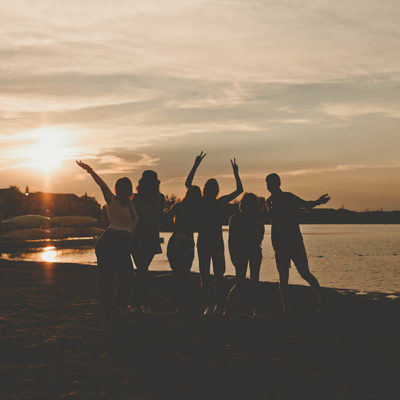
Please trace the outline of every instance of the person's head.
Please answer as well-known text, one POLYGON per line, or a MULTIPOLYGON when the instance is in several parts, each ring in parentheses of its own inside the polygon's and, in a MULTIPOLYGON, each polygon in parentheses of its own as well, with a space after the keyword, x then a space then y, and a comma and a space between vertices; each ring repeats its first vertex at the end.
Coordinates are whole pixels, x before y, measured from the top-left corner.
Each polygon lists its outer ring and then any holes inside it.
POLYGON ((261 209, 260 202, 256 195, 252 193, 245 193, 242 198, 240 202, 239 207, 240 211, 247 214, 258 215, 261 209))
POLYGON ((158 196, 160 192, 159 188, 160 182, 155 171, 149 170, 145 170, 142 174, 142 176, 138 183, 137 190, 138 193, 148 198, 154 198, 158 196))
POLYGON ((131 199, 133 192, 132 183, 130 179, 126 177, 124 177, 117 180, 114 187, 116 196, 118 200, 124 201, 128 201, 131 199))
POLYGON ((212 200, 216 199, 219 193, 219 186, 217 180, 213 178, 210 178, 205 184, 203 188, 203 197, 208 200, 212 200))
POLYGON ((266 182, 268 191, 272 193, 276 192, 280 190, 281 182, 279 175, 275 173, 270 173, 266 178, 266 182))
POLYGON ((184 198, 182 201, 183 203, 193 205, 200 203, 202 196, 201 191, 199 187, 195 185, 191 185, 187 190, 184 198))

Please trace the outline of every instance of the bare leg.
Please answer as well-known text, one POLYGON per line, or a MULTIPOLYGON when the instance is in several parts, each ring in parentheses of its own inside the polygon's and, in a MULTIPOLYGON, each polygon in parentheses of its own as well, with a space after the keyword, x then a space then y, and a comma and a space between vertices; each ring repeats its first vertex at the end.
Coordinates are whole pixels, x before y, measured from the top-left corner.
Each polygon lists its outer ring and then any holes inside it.
POLYGON ((279 275, 279 288, 283 313, 287 313, 287 293, 289 276, 290 262, 290 258, 287 254, 281 253, 276 252, 275 255, 276 263, 279 275))
POLYGON ((118 273, 118 287, 116 299, 115 304, 116 308, 120 311, 125 311, 127 308, 130 300, 130 296, 134 279, 134 272, 131 257, 129 250, 126 250, 125 253, 120 255, 120 263, 118 273))
POLYGON ((203 304, 208 308, 212 306, 212 284, 211 280, 210 271, 211 256, 208 248, 203 248, 203 246, 198 246, 199 267, 200 273, 201 288, 203 300, 203 304))
POLYGON ((317 310, 321 310, 322 305, 321 292, 319 283, 316 277, 310 272, 309 267, 307 255, 305 250, 304 245, 299 247, 297 254, 292 258, 298 271, 300 275, 311 287, 315 296, 317 304, 317 310))
POLYGON ((225 299, 226 299, 224 291, 224 274, 226 269, 224 252, 222 248, 222 251, 217 252, 212 255, 213 268, 215 281, 215 301, 216 307, 220 309, 224 307, 225 299))
POLYGON ((289 269, 288 269, 283 271, 283 270, 279 272, 279 277, 280 281, 279 284, 280 298, 281 296, 282 312, 285 314, 287 311, 287 293, 288 285, 289 273, 289 269))
POLYGON ((257 312, 257 308, 259 301, 259 295, 258 291, 259 287, 259 280, 260 268, 262 260, 262 252, 261 248, 256 250, 258 251, 251 256, 249 261, 250 269, 251 294, 252 317, 256 317, 257 312))
POLYGON ((234 264, 236 272, 235 284, 233 286, 229 292, 227 297, 226 299, 228 310, 228 312, 231 312, 231 307, 232 301, 237 295, 239 293, 242 291, 245 285, 245 280, 248 260, 246 259, 242 259, 244 260, 235 260, 234 264))
POLYGON ((314 295, 316 299, 317 307, 317 311, 321 311, 322 307, 322 302, 321 291, 319 283, 315 276, 310 272, 307 274, 301 274, 302 278, 307 281, 310 285, 313 291, 314 295))
POLYGON ((177 238, 175 234, 171 236, 171 237, 168 243, 167 251, 167 255, 171 268, 174 272, 175 284, 175 293, 176 297, 177 313, 181 314, 187 311, 190 297, 190 291, 189 287, 190 283, 190 271, 194 257, 194 241, 176 239, 177 238))
POLYGON ((150 291, 149 284, 148 273, 148 269, 154 256, 154 253, 144 253, 134 252, 133 256, 137 270, 137 276, 136 289, 140 305, 146 306, 150 306, 149 289, 150 291))

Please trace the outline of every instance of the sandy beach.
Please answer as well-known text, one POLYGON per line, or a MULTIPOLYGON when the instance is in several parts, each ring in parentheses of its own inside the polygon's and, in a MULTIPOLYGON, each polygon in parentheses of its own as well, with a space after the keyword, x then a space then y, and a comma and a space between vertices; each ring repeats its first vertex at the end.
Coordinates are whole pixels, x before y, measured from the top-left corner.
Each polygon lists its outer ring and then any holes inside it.
MULTIPOLYGON (((280 317, 278 290, 275 284, 263 283, 263 302, 265 306, 259 319, 253 321, 248 318, 239 303, 237 315, 230 318, 200 318, 199 275, 192 274, 193 295, 192 314, 183 321, 174 316, 173 285, 171 273, 152 272, 155 316, 132 316, 107 330, 100 316, 96 295, 96 268, 72 264, 55 264, 1 261, 0 268, 1 303, 0 326, 0 399, 273 399, 384 399, 397 393, 400 352, 400 297, 376 293, 358 295, 350 291, 324 289, 325 311, 319 314, 312 312, 312 297, 310 289, 300 286, 292 286, 290 292, 294 306, 289 317, 280 317)), ((226 277, 226 291, 233 283, 232 277, 226 277)))

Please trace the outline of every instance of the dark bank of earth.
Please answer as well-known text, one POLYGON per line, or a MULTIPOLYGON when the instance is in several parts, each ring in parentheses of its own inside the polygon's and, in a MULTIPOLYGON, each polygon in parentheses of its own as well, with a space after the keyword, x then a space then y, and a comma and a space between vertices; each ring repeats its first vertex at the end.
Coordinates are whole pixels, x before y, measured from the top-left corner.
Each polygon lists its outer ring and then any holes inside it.
MULTIPOLYGON (((238 315, 229 319, 223 318, 204 319, 199 316, 198 290, 198 276, 193 274, 193 313, 186 321, 180 320, 173 314, 173 282, 170 273, 152 273, 157 317, 132 316, 123 324, 115 324, 111 330, 105 330, 96 301, 96 268, 76 265, 12 262, 2 260, 0 264, 1 305, 0 328, 0 399, 294 399, 382 399, 397 394, 400 349, 399 298, 391 299, 382 294, 356 295, 350 292, 324 289, 326 309, 321 315, 307 311, 312 303, 311 291, 304 287, 292 285, 291 294, 295 306, 288 318, 279 317, 279 300, 276 284, 263 284, 263 301, 265 305, 262 317, 257 321, 248 320, 240 306, 238 315)), ((227 291, 233 279, 226 279, 227 291)))

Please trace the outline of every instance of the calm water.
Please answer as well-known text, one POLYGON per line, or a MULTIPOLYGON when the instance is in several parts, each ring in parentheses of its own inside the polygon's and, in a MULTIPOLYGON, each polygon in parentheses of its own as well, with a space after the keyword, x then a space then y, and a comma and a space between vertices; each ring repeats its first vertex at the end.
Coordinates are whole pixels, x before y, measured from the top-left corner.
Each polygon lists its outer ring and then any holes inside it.
MULTIPOLYGON (((322 286, 347 289, 353 289, 363 292, 400 292, 400 225, 303 225, 302 230, 309 258, 310 268, 319 280, 322 286)), ((4 258, 38 261, 81 263, 95 265, 96 261, 94 248, 66 249, 57 249, 49 247, 44 250, 26 253, 12 254, 3 254, 4 258)), ((274 262, 273 252, 270 242, 270 226, 266 226, 266 233, 263 243, 264 258, 261 269, 261 281, 277 281, 278 277, 274 262)), ((166 256, 166 247, 170 233, 161 233, 164 238, 163 253, 156 256, 151 266, 151 270, 169 270, 169 266, 166 256)), ((290 274, 290 283, 304 284, 294 267, 290 274)), ((227 274, 234 275, 234 268, 230 261, 229 254, 226 247, 227 274)), ((198 260, 196 255, 192 270, 198 272, 198 260)), ((227 244, 227 231, 224 235, 227 244)))

